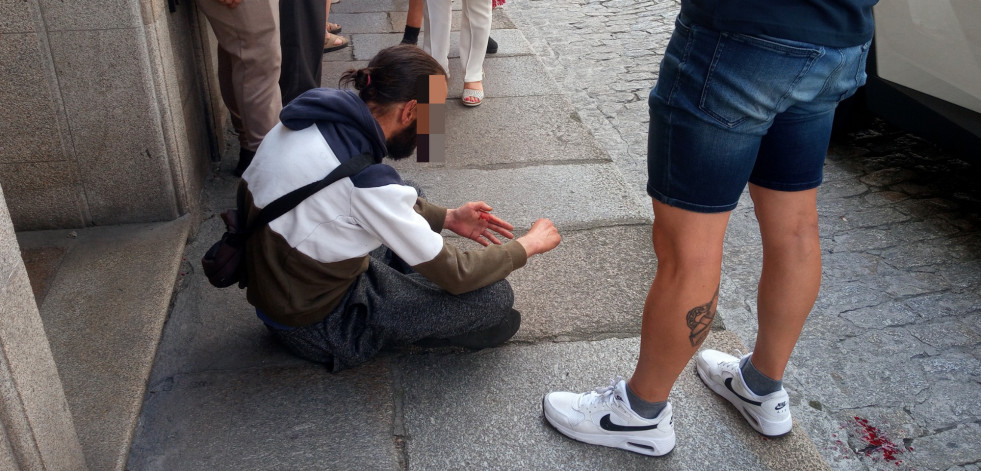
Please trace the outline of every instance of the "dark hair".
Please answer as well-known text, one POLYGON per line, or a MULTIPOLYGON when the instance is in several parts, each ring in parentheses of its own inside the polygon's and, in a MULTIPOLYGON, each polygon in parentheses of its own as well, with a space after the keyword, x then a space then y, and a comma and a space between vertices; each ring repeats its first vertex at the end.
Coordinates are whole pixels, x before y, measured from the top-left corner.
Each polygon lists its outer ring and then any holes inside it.
POLYGON ((403 103, 414 99, 422 101, 417 86, 420 80, 431 75, 446 75, 445 71, 434 58, 415 45, 398 45, 383 49, 372 58, 366 67, 359 69, 350 69, 343 74, 339 81, 340 87, 351 83, 359 93, 360 98, 367 103, 371 102, 383 106, 395 103, 403 103))

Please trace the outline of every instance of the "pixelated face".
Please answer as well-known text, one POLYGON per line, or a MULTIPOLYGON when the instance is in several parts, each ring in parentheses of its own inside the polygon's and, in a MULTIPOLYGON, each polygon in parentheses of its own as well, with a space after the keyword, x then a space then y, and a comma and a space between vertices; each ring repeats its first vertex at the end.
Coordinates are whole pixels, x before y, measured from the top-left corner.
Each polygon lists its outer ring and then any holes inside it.
POLYGON ((417 162, 445 162, 445 137, 446 99, 448 88, 445 75, 431 75, 417 83, 419 100, 417 107, 418 125, 418 133, 417 140, 418 144, 417 157, 417 162))

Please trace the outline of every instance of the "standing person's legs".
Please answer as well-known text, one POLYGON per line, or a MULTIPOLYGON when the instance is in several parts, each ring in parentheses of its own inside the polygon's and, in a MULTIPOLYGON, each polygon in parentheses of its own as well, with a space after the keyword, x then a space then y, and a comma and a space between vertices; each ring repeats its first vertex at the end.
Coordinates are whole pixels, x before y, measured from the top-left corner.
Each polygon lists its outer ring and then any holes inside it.
POLYGON ((648 402, 666 401, 676 379, 707 336, 716 312, 721 272, 723 240, 730 213, 700 213, 672 207, 655 200, 653 204, 655 216, 652 238, 658 267, 643 310, 640 353, 634 373, 629 382, 629 388, 638 396, 648 402))
POLYGON ((798 53, 809 50, 819 53, 799 76, 798 84, 789 94, 796 100, 777 115, 762 142, 750 180, 750 193, 754 202, 763 242, 763 268, 757 294, 759 329, 754 351, 740 359, 721 352, 706 350, 699 353, 696 364, 699 375, 708 386, 735 405, 752 428, 765 435, 772 436, 788 433, 792 427, 788 395, 782 384, 784 371, 820 288, 821 260, 816 202, 817 188, 820 184, 836 105, 865 81, 864 64, 869 44, 849 48, 835 49, 786 40, 757 39, 769 49, 777 51, 784 49, 798 53))
POLYGON ((326 32, 327 4, 322 0, 281 0, 280 5, 280 33, 282 53, 282 64, 279 82, 284 106, 299 95, 308 90, 321 87, 323 55, 319 42, 326 32))
POLYGON ((239 123, 236 127, 239 132, 242 145, 238 172, 248 166, 248 161, 243 162, 242 157, 254 152, 267 132, 278 122, 278 116, 282 106, 279 84, 281 57, 279 29, 279 0, 274 0, 241 2, 234 10, 214 1, 197 2, 199 8, 208 17, 219 43, 219 76, 223 98, 233 115, 233 124, 236 114, 239 123))
POLYGON ((611 397, 591 394, 551 393, 544 398, 546 417, 560 432, 585 442, 617 447, 644 454, 662 455, 674 447, 674 434, 657 431, 670 427, 671 407, 666 400, 679 374, 708 335, 716 311, 724 235, 729 216, 753 171, 763 138, 788 95, 819 51, 793 48, 777 53, 769 42, 746 42, 745 37, 730 38, 718 32, 693 25, 679 18, 662 62, 657 83, 650 97, 651 116, 648 155, 648 192, 654 201, 653 243, 658 260, 657 272, 644 307, 640 353, 634 373, 628 384, 617 385, 611 397), (744 64, 760 62, 760 67, 748 67, 744 64))
POLYGON ((488 39, 490 34, 492 15, 492 7, 489 0, 463 0, 462 17, 459 50, 461 61, 465 71, 464 83, 481 82, 483 75, 483 62, 485 58, 488 39))
POLYGON ((777 117, 763 141, 749 186, 761 232, 763 248, 763 269, 759 283, 757 301, 759 328, 757 339, 750 361, 758 371, 773 380, 780 380, 807 317, 817 297, 821 279, 821 260, 816 197, 833 122, 833 102, 839 97, 832 94, 832 102, 814 110, 815 104, 794 107, 777 117))
POLYGON ((763 265, 757 296, 759 328, 755 347, 752 353, 741 358, 720 351, 706 350, 699 352, 696 363, 698 374, 711 389, 731 402, 753 428, 763 435, 776 436, 788 433, 792 427, 788 395, 782 384, 784 371, 819 291, 821 275, 821 260, 816 201, 817 188, 822 178, 822 169, 834 113, 825 103, 824 110, 815 114, 802 112, 808 107, 796 107, 777 116, 767 135, 763 138, 749 186, 761 232, 763 248, 763 265))
POLYGON ((464 103, 471 106, 480 104, 483 99, 483 64, 487 49, 491 27, 492 13, 492 5, 490 0, 463 0, 462 17, 459 50, 462 65, 464 69, 464 103), (466 92, 466 90, 480 91, 480 93, 466 92))
POLYGON ((326 13, 325 11, 324 21, 325 25, 323 39, 323 53, 331 52, 337 50, 347 47, 350 43, 349 39, 338 35, 341 31, 341 26, 328 21, 332 3, 338 3, 327 0, 325 3, 326 13))
POLYGON ((232 125, 237 134, 240 148, 242 152, 248 152, 247 148, 248 144, 248 137, 241 118, 232 77, 233 65, 238 59, 219 46, 217 50, 217 64, 218 68, 217 72, 220 90, 222 99, 228 109, 232 125))
POLYGON ((816 202, 817 189, 794 192, 785 192, 768 189, 751 184, 750 189, 761 231, 763 247, 763 267, 758 289, 757 302, 759 329, 751 360, 756 369, 771 379, 781 380, 787 363, 806 320, 817 298, 821 280, 821 259, 816 202))
POLYGON ((449 74, 448 57, 450 41, 451 19, 451 0, 424 0, 423 50, 431 55, 449 74))

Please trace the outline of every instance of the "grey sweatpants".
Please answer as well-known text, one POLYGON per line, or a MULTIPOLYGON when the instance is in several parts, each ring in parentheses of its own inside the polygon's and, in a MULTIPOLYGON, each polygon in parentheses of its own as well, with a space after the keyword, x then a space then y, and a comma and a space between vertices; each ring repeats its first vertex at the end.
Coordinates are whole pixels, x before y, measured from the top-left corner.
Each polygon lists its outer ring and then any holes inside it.
POLYGON ((324 363, 335 372, 367 361, 384 348, 410 344, 425 339, 441 339, 488 329, 503 323, 515 300, 509 282, 502 280, 480 289, 459 295, 452 295, 421 275, 412 271, 389 250, 380 250, 372 253, 368 270, 359 276, 342 301, 324 320, 314 325, 289 329, 271 329, 276 337, 296 355, 312 361, 324 363))

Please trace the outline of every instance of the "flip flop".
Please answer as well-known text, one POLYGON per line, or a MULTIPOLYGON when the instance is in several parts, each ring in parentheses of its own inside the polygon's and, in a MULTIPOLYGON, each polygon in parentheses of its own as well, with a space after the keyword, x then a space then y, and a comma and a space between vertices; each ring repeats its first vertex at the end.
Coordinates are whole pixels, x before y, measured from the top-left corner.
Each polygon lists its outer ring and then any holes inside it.
POLYGON ((324 46, 324 53, 331 52, 337 50, 342 49, 349 46, 350 42, 347 38, 329 33, 326 33, 325 37, 324 46))
POLYGON ((465 87, 461 98, 464 106, 473 107, 478 106, 483 103, 484 94, 483 90, 467 89, 465 87), (467 98, 473 98, 477 101, 467 101, 467 98))
POLYGON ((342 31, 342 27, 338 24, 334 23, 326 22, 326 31, 327 33, 336 34, 341 32, 342 31))

